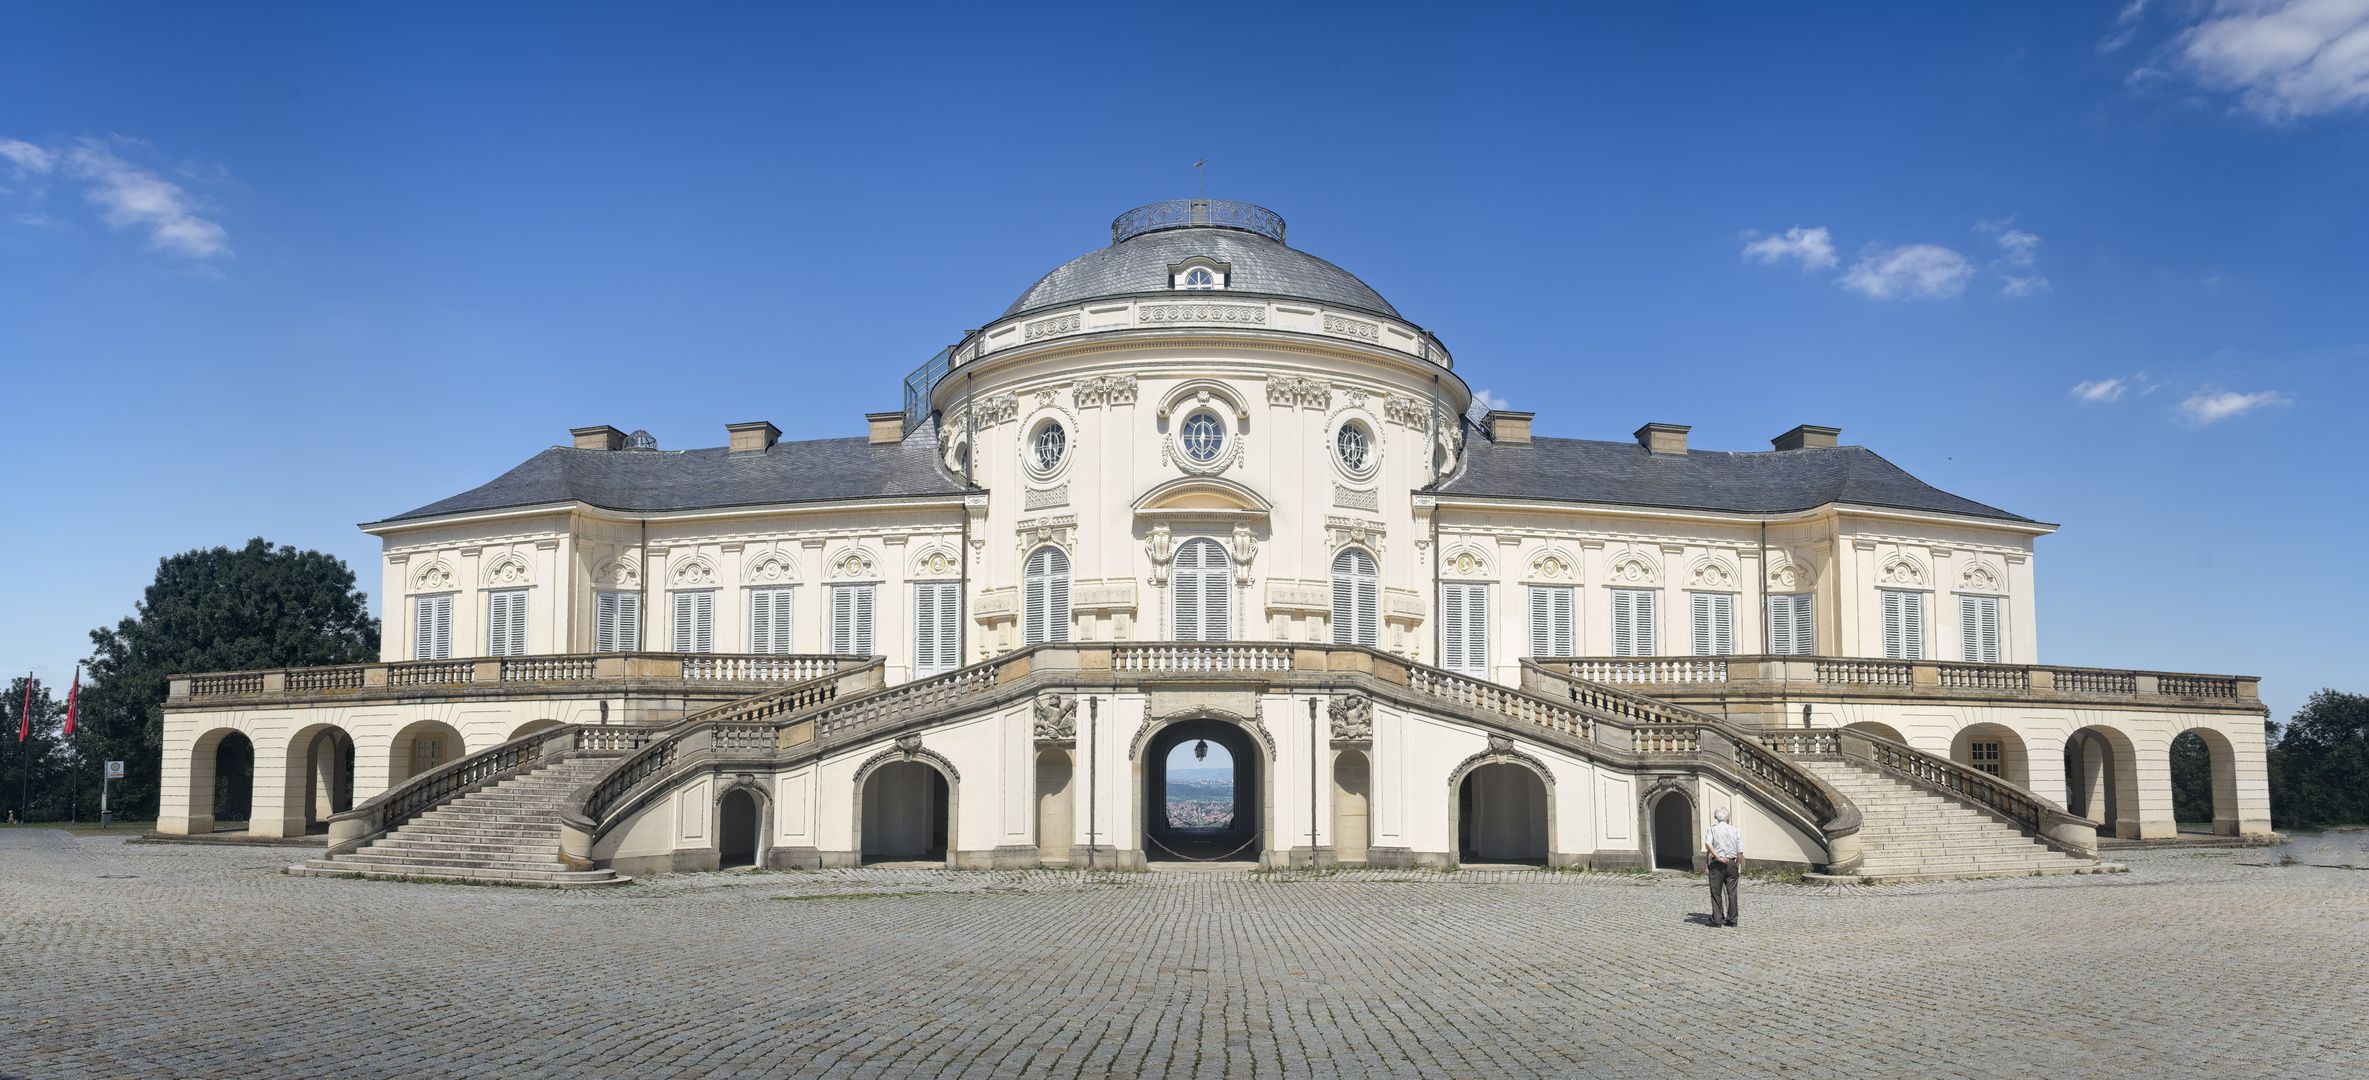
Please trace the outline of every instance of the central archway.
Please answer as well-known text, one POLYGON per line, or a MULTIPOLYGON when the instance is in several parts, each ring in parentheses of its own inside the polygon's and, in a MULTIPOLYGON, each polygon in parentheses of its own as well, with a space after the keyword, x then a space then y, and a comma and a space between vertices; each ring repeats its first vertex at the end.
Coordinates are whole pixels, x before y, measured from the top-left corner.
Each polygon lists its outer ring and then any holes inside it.
POLYGON ((1242 727, 1222 719, 1207 717, 1176 721, 1158 730, 1144 746, 1142 795, 1144 847, 1146 861, 1248 861, 1260 859, 1269 841, 1264 835, 1263 777, 1264 747, 1242 727), (1230 798, 1180 799, 1178 813, 1171 812, 1170 758, 1182 750, 1194 761, 1203 760, 1189 750, 1204 742, 1223 754, 1230 765, 1210 770, 1217 775, 1180 777, 1179 795, 1213 794, 1220 779, 1230 781, 1230 798))

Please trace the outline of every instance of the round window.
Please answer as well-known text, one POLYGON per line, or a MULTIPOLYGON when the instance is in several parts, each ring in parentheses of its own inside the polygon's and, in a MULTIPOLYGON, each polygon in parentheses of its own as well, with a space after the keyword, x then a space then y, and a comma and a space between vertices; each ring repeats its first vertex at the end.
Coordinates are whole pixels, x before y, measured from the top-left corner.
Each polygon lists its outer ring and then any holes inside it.
POLYGON ((1223 425, 1216 416, 1207 412, 1197 412, 1187 418, 1181 427, 1180 438, 1185 454, 1196 462, 1206 463, 1214 460, 1222 450, 1224 438, 1223 425))
POLYGON ((1186 275, 1184 282, 1186 289, 1209 289, 1214 286, 1215 280, 1211 272, 1203 268, 1195 268, 1186 275))
POLYGON ((1038 429, 1033 442, 1033 451, 1038 471, 1050 471, 1061 462, 1066 448, 1066 434, 1059 422, 1048 422, 1038 429))
POLYGON ((1336 448, 1340 461, 1350 472, 1363 472, 1369 463, 1371 446, 1369 433, 1362 425, 1352 422, 1345 423, 1339 428, 1336 438, 1336 448))

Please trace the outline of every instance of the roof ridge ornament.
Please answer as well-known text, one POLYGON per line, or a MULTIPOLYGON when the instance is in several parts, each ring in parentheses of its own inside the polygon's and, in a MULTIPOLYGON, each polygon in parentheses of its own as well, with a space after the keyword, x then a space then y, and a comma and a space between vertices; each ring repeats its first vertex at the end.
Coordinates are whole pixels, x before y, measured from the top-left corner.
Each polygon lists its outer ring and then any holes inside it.
POLYGON ((1159 202, 1136 208, 1118 216, 1112 223, 1112 241, 1114 245, 1144 234, 1170 229, 1200 227, 1232 228, 1255 233, 1281 243, 1286 243, 1286 225, 1280 215, 1266 208, 1247 203, 1197 198, 1159 202))

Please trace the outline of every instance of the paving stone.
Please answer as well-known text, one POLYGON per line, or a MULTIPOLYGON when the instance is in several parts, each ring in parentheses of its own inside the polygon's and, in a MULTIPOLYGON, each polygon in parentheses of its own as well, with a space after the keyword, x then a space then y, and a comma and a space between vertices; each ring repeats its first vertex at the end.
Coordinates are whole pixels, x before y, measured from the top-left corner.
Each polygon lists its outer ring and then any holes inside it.
POLYGON ((1694 879, 1609 873, 1352 871, 1328 874, 984 872, 891 869, 678 875, 615 889, 576 892, 289 877, 272 849, 135 844, 49 831, 0 832, 0 1074, 9 1077, 910 1077, 1644 1077, 1709 1073, 1753 1077, 2339 1077, 2363 1073, 2369 1016, 2357 999, 2369 945, 2369 873, 2331 867, 2267 865, 2260 849, 2131 851, 2128 874, 1852 886, 1743 885, 1743 927, 1705 927, 1706 891, 1694 879))

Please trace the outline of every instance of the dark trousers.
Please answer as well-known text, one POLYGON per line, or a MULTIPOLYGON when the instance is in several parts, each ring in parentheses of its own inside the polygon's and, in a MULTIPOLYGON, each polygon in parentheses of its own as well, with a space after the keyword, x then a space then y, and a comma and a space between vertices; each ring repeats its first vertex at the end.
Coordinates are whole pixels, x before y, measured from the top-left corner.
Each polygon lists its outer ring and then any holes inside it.
POLYGON ((1721 861, 1713 859, 1708 861, 1708 876, 1711 899, 1711 924, 1716 925, 1735 925, 1738 917, 1737 891, 1740 869, 1740 860, 1721 861))

